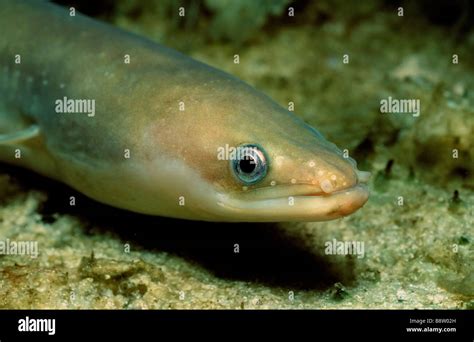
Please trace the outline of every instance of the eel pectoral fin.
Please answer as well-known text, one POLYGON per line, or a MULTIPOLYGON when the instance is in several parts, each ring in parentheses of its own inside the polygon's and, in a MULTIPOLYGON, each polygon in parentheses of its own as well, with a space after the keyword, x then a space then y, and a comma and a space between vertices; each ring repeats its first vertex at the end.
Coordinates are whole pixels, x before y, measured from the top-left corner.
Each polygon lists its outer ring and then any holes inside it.
POLYGON ((24 141, 29 140, 36 137, 40 135, 40 129, 38 125, 34 124, 33 124, 28 127, 17 131, 0 134, 0 145, 7 145, 24 141))

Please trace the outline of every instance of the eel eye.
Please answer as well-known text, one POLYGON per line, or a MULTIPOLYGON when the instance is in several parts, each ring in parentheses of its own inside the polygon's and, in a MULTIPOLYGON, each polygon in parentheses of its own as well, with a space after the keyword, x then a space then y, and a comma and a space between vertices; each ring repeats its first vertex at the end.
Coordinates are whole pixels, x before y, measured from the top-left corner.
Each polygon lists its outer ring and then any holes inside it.
POLYGON ((263 179, 266 175, 268 166, 266 157, 263 149, 257 145, 251 144, 246 144, 238 146, 237 150, 236 158, 231 161, 231 168, 236 177, 243 183, 247 185, 255 184, 263 179))

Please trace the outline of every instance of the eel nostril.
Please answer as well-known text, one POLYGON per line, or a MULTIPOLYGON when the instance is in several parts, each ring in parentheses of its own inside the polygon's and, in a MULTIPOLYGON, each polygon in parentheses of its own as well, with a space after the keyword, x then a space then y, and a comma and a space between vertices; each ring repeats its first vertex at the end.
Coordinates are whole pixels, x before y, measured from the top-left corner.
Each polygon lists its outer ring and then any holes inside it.
POLYGON ((324 179, 324 180, 320 182, 320 186, 323 191, 323 192, 327 193, 331 193, 332 192, 334 188, 332 182, 328 179, 324 179))

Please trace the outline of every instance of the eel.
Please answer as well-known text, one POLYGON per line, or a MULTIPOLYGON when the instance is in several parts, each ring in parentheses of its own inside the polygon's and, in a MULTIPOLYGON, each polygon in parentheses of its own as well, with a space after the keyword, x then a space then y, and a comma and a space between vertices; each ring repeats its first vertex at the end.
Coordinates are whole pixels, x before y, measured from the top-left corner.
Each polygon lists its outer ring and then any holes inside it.
POLYGON ((319 221, 335 219, 350 214, 364 205, 369 197, 367 183, 371 173, 357 170, 356 162, 296 115, 238 78, 142 37, 71 11, 49 2, 20 0, 0 0, 0 26, 2 30, 0 44, 0 161, 22 167, 64 183, 95 200, 119 208, 145 214, 193 220, 231 222, 319 221))

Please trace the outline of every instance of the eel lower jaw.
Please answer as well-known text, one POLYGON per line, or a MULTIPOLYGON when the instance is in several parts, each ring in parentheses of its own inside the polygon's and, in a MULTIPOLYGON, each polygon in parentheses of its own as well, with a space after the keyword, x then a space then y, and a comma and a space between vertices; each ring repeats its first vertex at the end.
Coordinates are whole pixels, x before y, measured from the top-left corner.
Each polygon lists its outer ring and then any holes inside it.
POLYGON ((366 184, 362 183, 355 184, 355 186, 327 194, 325 193, 317 193, 294 197, 295 204, 299 202, 300 208, 306 211, 307 215, 302 216, 307 217, 309 218, 303 221, 311 220, 311 216, 317 221, 324 221, 346 216, 354 212, 363 206, 367 201, 369 196, 369 192, 366 184))
POLYGON ((222 199, 218 204, 226 213, 227 221, 239 221, 243 222, 247 221, 264 222, 287 222, 292 221, 297 222, 320 221, 325 221, 339 218, 350 214, 363 206, 368 200, 369 192, 366 185, 358 182, 355 186, 327 194, 319 192, 312 192, 294 196, 290 195, 283 197, 264 199, 245 201, 234 200, 229 198, 222 199))

